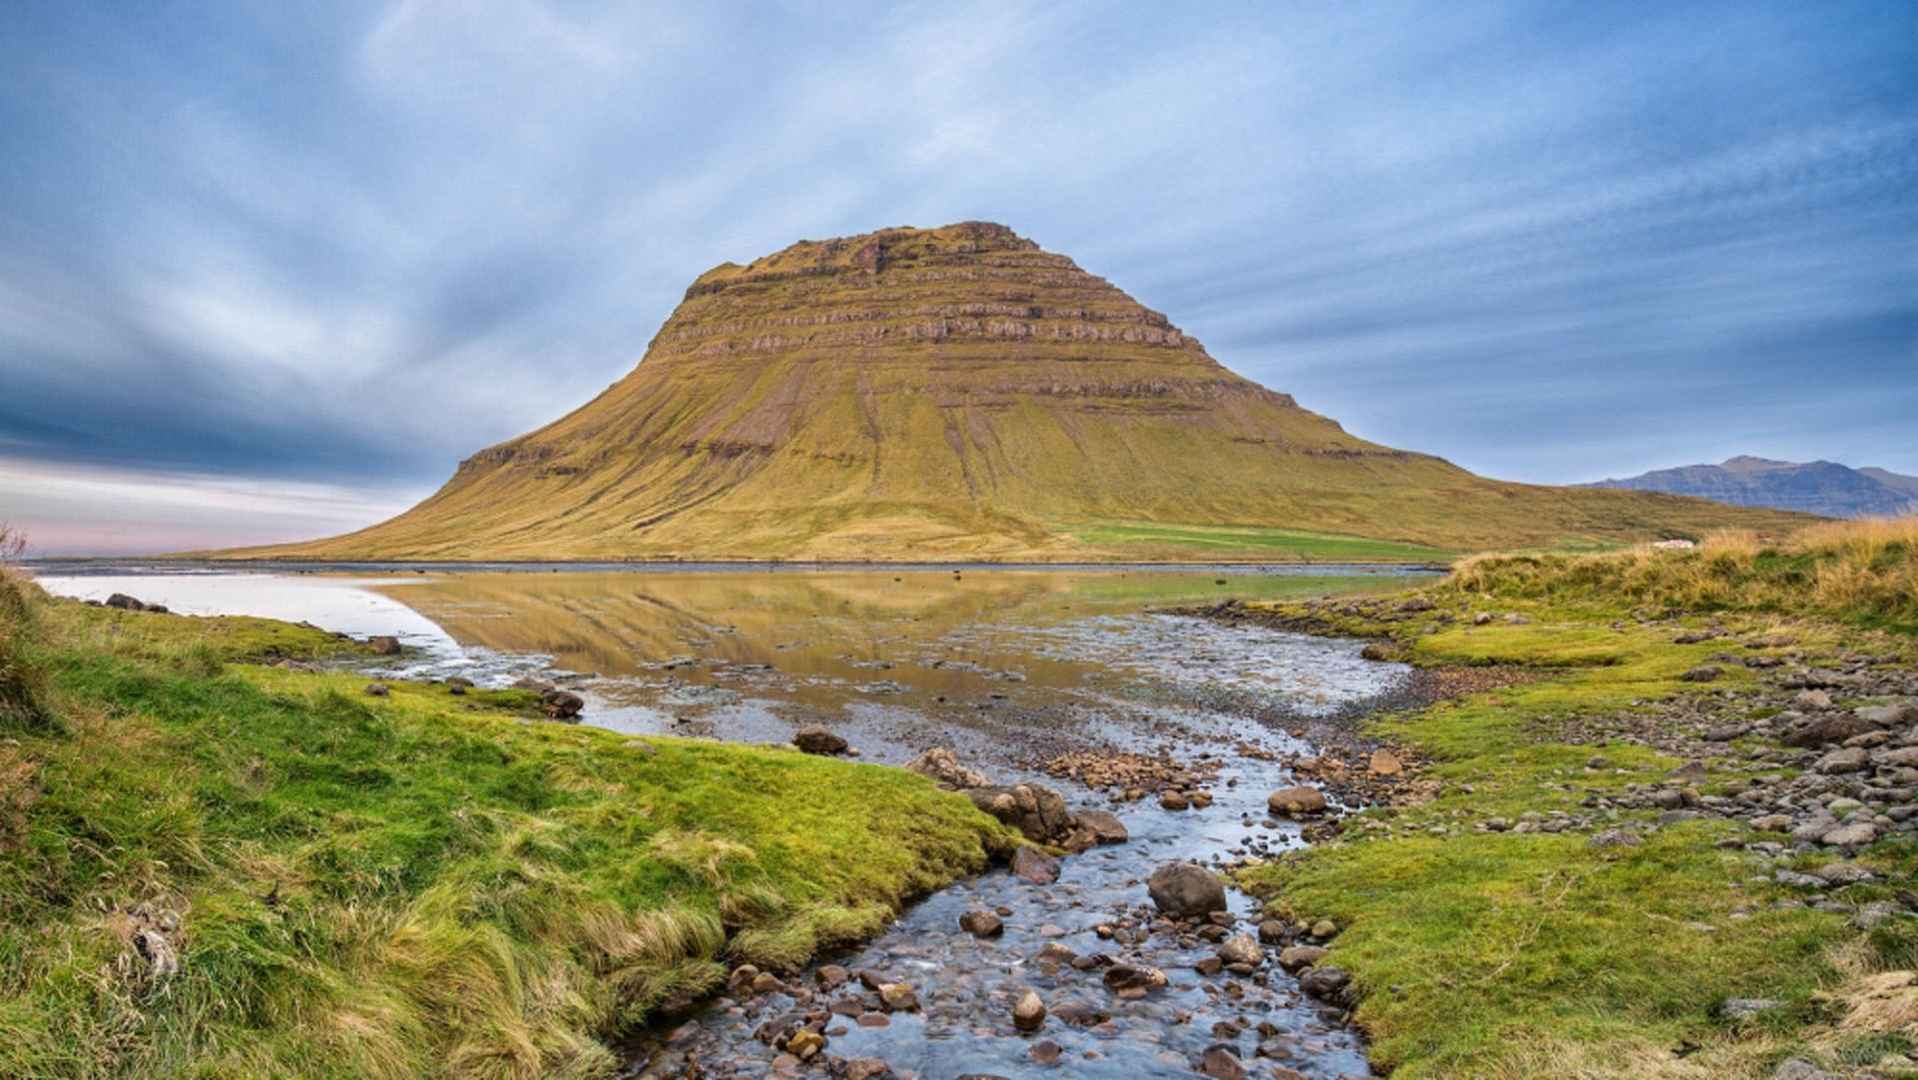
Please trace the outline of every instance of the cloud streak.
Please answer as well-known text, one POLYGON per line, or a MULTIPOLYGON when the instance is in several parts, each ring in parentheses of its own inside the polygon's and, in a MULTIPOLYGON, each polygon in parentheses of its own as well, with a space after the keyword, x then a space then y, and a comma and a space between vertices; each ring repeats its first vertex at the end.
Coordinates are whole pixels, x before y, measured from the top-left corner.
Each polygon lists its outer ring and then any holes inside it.
MULTIPOLYGON (((1692 3, 1629 14, 1581 5, 1421 4, 1123 11, 1094 4, 589 8, 529 1, 456 4, 408 1, 96 12, 72 5, 6 5, 0 29, 0 454, 35 465, 204 478, 385 493, 429 489, 474 449, 550 421, 627 372, 695 274, 806 238, 971 218, 1002 220, 1165 311, 1229 365, 1378 440, 1438 453, 1498 476, 1564 482, 1746 452, 1918 469, 1918 201, 1918 9, 1898 4, 1692 3)), ((248 522, 245 500, 221 499, 221 521, 248 522)), ((22 497, 0 473, 0 517, 22 497)), ((298 526, 262 503, 272 530, 298 526)))

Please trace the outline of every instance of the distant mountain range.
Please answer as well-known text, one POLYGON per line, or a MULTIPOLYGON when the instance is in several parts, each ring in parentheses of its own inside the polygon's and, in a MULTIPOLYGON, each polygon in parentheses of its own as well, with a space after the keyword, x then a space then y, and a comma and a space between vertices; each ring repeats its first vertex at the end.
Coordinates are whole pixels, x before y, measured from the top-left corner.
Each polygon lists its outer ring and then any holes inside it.
POLYGON ((1791 510, 1843 518, 1918 514, 1918 479, 1877 468, 1854 468, 1828 461, 1798 463, 1738 455, 1718 465, 1701 464, 1652 471, 1627 479, 1608 479, 1584 486, 1657 492, 1699 497, 1730 505, 1791 510))

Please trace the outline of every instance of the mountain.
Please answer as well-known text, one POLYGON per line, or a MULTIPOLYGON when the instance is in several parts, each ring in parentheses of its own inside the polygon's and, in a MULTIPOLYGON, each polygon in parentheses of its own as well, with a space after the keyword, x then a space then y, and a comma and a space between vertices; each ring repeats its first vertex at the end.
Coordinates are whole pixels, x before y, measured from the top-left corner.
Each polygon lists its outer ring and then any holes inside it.
POLYGON ((345 537, 227 554, 322 558, 803 558, 808 559, 1427 558, 1459 549, 1632 539, 1732 524, 1786 527, 1789 517, 1655 495, 1529 486, 1483 479, 1436 457, 1380 446, 1219 365, 1194 338, 1109 283, 1001 225, 972 222, 931 229, 895 228, 832 241, 803 241, 745 266, 725 263, 697 277, 633 371, 581 408, 539 430, 473 454, 439 492, 397 518, 345 537))
POLYGON ((1855 469, 1829 461, 1797 463, 1740 455, 1717 465, 1695 465, 1652 471, 1632 478, 1602 480, 1591 487, 1659 492, 1700 497, 1730 505, 1782 509, 1836 517, 1896 516, 1918 512, 1918 479, 1875 468, 1855 469))

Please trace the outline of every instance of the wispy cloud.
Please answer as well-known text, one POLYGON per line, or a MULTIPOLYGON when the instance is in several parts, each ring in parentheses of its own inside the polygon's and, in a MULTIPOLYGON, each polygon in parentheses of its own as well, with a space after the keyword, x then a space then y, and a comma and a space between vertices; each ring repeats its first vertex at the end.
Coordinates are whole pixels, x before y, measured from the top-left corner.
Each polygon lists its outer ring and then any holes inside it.
POLYGON ((1381 441, 1428 450, 1506 477, 1570 481, 1744 450, 1778 456, 1832 457, 1918 471, 1907 428, 1918 405, 1918 7, 1893 4, 1693 3, 1634 13, 1521 4, 1116 8, 1091 3, 586 7, 529 0, 459 3, 408 0, 101 12, 70 5, 6 5, 0 21, 0 445, 18 459, 274 483, 429 488, 472 450, 551 420, 628 371, 694 274, 808 237, 975 217, 1001 219, 1168 312, 1230 365, 1381 441))

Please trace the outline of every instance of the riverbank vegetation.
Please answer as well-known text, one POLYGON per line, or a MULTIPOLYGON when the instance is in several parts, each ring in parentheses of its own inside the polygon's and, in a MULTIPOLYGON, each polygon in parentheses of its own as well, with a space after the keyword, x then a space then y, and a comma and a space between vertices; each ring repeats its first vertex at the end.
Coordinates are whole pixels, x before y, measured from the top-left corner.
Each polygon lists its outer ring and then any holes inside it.
MULTIPOLYGON (((1496 689, 1369 721, 1365 734, 1414 751, 1439 793, 1423 803, 1373 809, 1343 821, 1340 839, 1245 873, 1248 885, 1297 918, 1334 918, 1343 929, 1328 960, 1352 974, 1357 1018, 1372 1038, 1374 1061, 1397 1077, 1764 1077, 1794 1058, 1836 1075, 1895 1075, 1918 1050, 1918 988, 1884 992, 1917 965, 1918 841, 1893 827, 1846 845, 1784 833, 1822 805, 1840 820, 1868 822, 1903 797, 1888 766, 1862 806, 1843 798, 1866 772, 1823 777, 1825 751, 1780 746, 1778 735, 1801 707, 1814 720, 1910 699, 1918 657, 1912 521, 1821 526, 1781 541, 1723 534, 1688 552, 1648 548, 1589 556, 1495 556, 1464 561, 1448 579, 1396 599, 1259 605, 1264 617, 1287 626, 1389 639, 1388 651, 1425 668, 1495 665, 1510 671, 1496 689)), ((1884 747, 1912 737, 1897 726, 1862 743, 1884 747)))
POLYGON ((309 663, 359 646, 313 628, 256 620, 123 612, 48 598, 31 585, 0 574, 0 1032, 0 1076, 595 1076, 611 1071, 616 1033, 711 992, 732 962, 789 970, 821 948, 872 932, 907 899, 977 870, 1009 844, 1003 827, 918 775, 773 749, 617 734, 539 719, 532 694, 392 683, 384 697, 365 693, 366 680, 309 663))

